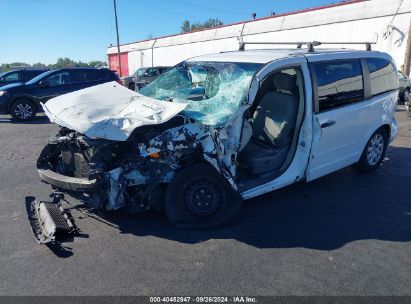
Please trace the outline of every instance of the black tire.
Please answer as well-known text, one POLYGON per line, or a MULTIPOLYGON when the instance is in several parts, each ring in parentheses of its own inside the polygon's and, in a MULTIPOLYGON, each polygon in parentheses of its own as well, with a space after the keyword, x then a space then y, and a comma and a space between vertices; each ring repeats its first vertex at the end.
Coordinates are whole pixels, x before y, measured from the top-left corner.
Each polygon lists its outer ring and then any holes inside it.
POLYGON ((407 116, 411 117, 411 103, 407 103, 405 109, 407 113, 407 116))
POLYGON ((18 100, 14 101, 10 108, 10 115, 15 119, 19 121, 30 121, 36 114, 36 108, 35 104, 31 100, 25 99, 16 99, 18 100))
POLYGON ((380 165, 384 159, 386 151, 388 144, 388 135, 385 129, 381 128, 374 132, 368 141, 363 151, 360 159, 358 163, 357 162, 357 167, 358 171, 363 172, 371 172, 377 169, 380 165))
POLYGON ((210 164, 200 163, 181 169, 168 186, 166 190, 164 202, 164 209, 167 216, 174 226, 184 229, 205 229, 219 226, 230 220, 241 208, 243 201, 241 195, 230 186, 226 179, 219 174, 210 164))
POLYGON ((402 99, 401 97, 402 101, 404 101, 405 102, 410 100, 410 88, 407 88, 402 95, 402 99))

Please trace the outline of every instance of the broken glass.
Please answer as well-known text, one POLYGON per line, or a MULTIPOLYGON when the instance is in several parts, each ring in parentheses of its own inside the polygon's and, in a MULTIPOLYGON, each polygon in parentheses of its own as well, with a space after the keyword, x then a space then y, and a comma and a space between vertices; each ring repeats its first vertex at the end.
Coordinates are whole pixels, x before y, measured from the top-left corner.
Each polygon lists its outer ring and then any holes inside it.
POLYGON ((174 102, 187 104, 183 114, 205 125, 217 125, 225 123, 229 119, 230 115, 236 111, 246 99, 249 86, 254 75, 262 64, 246 63, 201 62, 183 62, 165 73, 139 91, 143 95, 160 100, 165 100, 174 102))

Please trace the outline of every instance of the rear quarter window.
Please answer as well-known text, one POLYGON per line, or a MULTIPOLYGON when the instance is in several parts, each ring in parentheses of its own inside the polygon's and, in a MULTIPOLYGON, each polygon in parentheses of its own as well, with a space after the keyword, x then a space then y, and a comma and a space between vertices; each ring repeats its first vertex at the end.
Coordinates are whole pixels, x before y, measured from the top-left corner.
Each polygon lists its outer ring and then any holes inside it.
POLYGON ((20 80, 20 76, 19 72, 13 72, 11 73, 10 73, 5 76, 3 76, 3 80, 4 82, 8 82, 19 81, 20 80))
POLYGON ((374 96, 390 91, 397 90, 399 86, 398 77, 397 73, 392 63, 388 60, 381 58, 368 58, 367 61, 368 70, 369 70, 371 89, 371 95, 374 96))

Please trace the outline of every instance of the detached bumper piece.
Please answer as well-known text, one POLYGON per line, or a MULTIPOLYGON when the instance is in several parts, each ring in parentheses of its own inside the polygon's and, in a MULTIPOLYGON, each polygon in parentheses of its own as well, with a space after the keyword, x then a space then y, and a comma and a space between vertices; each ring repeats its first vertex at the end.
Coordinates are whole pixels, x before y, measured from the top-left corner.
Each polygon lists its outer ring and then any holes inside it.
POLYGON ((39 201, 35 200, 35 199, 28 203, 27 209, 30 222, 33 232, 37 240, 41 244, 45 244, 58 241, 60 237, 64 238, 70 234, 74 234, 78 231, 68 212, 64 210, 60 203, 39 201))

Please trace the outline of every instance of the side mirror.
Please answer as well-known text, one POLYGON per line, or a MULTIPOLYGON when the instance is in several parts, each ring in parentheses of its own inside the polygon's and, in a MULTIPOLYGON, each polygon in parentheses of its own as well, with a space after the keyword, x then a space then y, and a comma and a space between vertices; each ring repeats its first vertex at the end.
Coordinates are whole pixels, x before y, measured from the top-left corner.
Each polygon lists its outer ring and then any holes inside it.
POLYGON ((45 87, 51 86, 49 85, 51 84, 47 81, 40 81, 39 84, 39 86, 44 88, 45 87))

